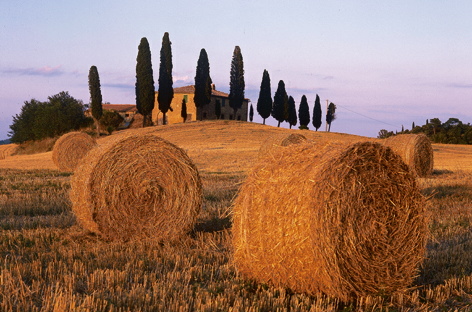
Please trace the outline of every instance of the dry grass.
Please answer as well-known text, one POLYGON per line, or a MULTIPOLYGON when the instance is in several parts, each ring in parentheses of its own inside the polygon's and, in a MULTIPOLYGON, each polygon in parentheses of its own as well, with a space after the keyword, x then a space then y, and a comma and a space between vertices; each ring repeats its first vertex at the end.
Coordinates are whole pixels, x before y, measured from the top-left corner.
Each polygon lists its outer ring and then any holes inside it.
POLYGON ((424 256, 427 231, 424 200, 417 187, 415 179, 401 159, 389 149, 377 143, 363 142, 354 144, 343 143, 320 145, 311 143, 294 145, 270 154, 256 165, 244 183, 234 205, 234 227, 235 263, 241 273, 250 278, 281 287, 288 287, 295 291, 316 294, 320 292, 347 302, 363 296, 403 292, 409 287, 424 256))
MULTIPOLYGON (((25 170, 30 167, 55 169, 50 153, 34 155, 9 157, 0 161, 0 167, 26 168, 21 170, 0 168, 0 233, 0 311, 445 311, 469 311, 472 304, 472 236, 472 146, 433 145, 435 156, 435 170, 430 177, 417 179, 424 194, 431 197, 429 201, 431 239, 427 243, 427 256, 410 291, 402 295, 362 297, 354 304, 344 305, 323 296, 309 296, 243 279, 235 269, 231 261, 231 223, 228 215, 233 197, 257 156, 261 143, 270 136, 290 130, 252 124, 225 122, 203 122, 152 128, 151 132, 158 132, 179 146, 184 146, 202 174, 204 198, 203 207, 192 235, 177 244, 161 244, 151 241, 138 241, 106 243, 78 227, 69 201, 70 175, 53 170, 25 170), (205 159, 212 155, 211 161, 205 159)), ((342 134, 302 131, 302 135, 326 135, 334 138, 347 136, 342 134)))
POLYGON ((73 204, 72 208, 82 226, 86 229, 111 240, 123 240, 149 238, 159 241, 176 240, 193 228, 202 204, 202 190, 201 181, 198 171, 190 159, 182 149, 165 140, 153 135, 132 135, 128 136, 118 136, 90 151, 77 168, 72 180, 71 200, 73 204))
POLYGON ((422 177, 429 176, 433 171, 434 159, 433 150, 430 139, 425 134, 403 134, 387 138, 383 143, 385 145, 393 149, 397 154, 401 156, 404 161, 417 176, 422 177))
POLYGON ((97 146, 96 140, 89 135, 83 132, 79 132, 70 132, 61 136, 55 143, 53 149, 52 153, 52 157, 53 161, 58 168, 62 171, 73 172, 77 166, 80 160, 92 149, 97 146))

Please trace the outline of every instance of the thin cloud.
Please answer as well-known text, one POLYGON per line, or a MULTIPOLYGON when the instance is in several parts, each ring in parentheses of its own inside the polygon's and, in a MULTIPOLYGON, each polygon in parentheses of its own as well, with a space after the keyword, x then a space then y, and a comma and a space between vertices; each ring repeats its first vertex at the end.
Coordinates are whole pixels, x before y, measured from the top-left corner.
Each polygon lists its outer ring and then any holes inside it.
POLYGON ((61 65, 53 67, 47 66, 46 66, 38 68, 11 68, 1 69, 0 72, 4 74, 12 75, 31 76, 36 76, 51 77, 64 75, 65 73, 62 69, 62 65, 61 65))
POLYGON ((450 88, 469 89, 472 89, 472 84, 458 83, 451 83, 446 86, 450 88))
POLYGON ((105 84, 101 84, 102 87, 112 88, 119 89, 123 89, 127 90, 130 89, 135 89, 135 84, 117 83, 107 83, 105 84))

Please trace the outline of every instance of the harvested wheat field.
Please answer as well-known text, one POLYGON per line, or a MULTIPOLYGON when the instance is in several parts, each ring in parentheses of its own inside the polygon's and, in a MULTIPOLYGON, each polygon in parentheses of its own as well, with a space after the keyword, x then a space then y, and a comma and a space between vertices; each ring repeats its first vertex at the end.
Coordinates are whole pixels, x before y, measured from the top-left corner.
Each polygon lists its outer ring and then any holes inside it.
POLYGON ((284 129, 245 122, 219 121, 214 122, 206 121, 121 131, 109 136, 98 139, 98 145, 103 145, 119 136, 150 134, 156 135, 183 149, 198 169, 202 182, 203 200, 200 212, 190 233, 173 242, 161 242, 151 239, 132 239, 126 242, 103 240, 101 236, 83 229, 73 211, 70 197, 72 173, 59 171, 53 161, 51 152, 32 155, 9 156, 0 161, 0 311, 469 311, 472 304, 472 181, 472 146, 433 144, 434 162, 433 174, 415 179, 420 191, 427 199, 426 211, 429 217, 428 228, 430 235, 426 245, 426 257, 412 277, 409 289, 401 293, 360 296, 351 302, 343 302, 336 298, 320 294, 315 295, 246 278, 234 265, 232 207, 235 198, 257 161, 260 147, 270 137, 280 134, 300 134, 309 139, 318 137, 326 141, 372 141, 372 139, 344 134, 284 129))

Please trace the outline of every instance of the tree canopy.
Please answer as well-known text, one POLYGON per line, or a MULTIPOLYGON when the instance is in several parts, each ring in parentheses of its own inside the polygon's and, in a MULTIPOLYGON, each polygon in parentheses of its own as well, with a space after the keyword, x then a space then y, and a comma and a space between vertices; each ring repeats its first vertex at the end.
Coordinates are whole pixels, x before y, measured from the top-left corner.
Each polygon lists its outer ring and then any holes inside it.
POLYGON ((298 114, 300 125, 299 129, 308 129, 308 126, 310 122, 310 118, 309 107, 306 96, 304 95, 303 95, 300 102, 298 114))
POLYGON ((449 118, 446 122, 442 123, 439 118, 432 118, 423 125, 421 126, 416 126, 410 130, 402 128, 402 131, 395 133, 392 131, 388 131, 384 129, 380 130, 378 136, 380 138, 385 138, 399 134, 414 134, 423 133, 429 137, 433 143, 454 144, 472 144, 472 125, 469 123, 465 124, 457 118, 449 118))
POLYGON ((100 124, 99 122, 103 115, 102 100, 101 88, 98 70, 96 66, 91 66, 89 72, 88 81, 89 79, 90 102, 92 116, 95 121, 96 126, 97 134, 100 135, 100 124))
POLYGON ((285 121, 289 122, 290 128, 290 129, 297 124, 297 114, 295 105, 295 101, 293 97, 291 96, 289 96, 288 101, 288 119, 285 121))
POLYGON ((328 132, 330 132, 331 125, 332 121, 336 119, 335 110, 336 112, 336 105, 333 103, 329 103, 327 110, 326 119, 326 121, 328 125, 328 132))
POLYGON ((234 109, 234 116, 236 116, 237 110, 241 108, 244 100, 245 92, 244 69, 243 59, 240 47, 236 46, 234 50, 231 65, 230 80, 229 106, 234 109))
POLYGON ((313 114, 313 126, 315 127, 316 131, 321 127, 322 121, 322 113, 320 99, 317 93, 316 96, 313 114))
POLYGON ((20 113, 13 117, 13 122, 10 128, 9 136, 12 143, 21 143, 32 140, 40 140, 49 137, 53 137, 61 135, 72 130, 77 130, 90 124, 90 119, 86 118, 84 114, 84 106, 82 102, 70 96, 68 92, 63 91, 55 95, 48 97, 48 101, 42 102, 33 99, 29 101, 25 101, 20 113))
POLYGON ((136 106, 138 111, 143 117, 143 127, 152 126, 152 112, 154 108, 155 98, 155 91, 151 58, 151 54, 148 41, 145 37, 143 37, 138 47, 137 63, 136 68, 136 106))
POLYGON ((172 110, 171 105, 172 100, 174 96, 173 84, 172 71, 173 67, 172 60, 171 43, 169 38, 169 34, 165 31, 162 41, 162 46, 160 52, 160 60, 159 77, 158 81, 159 85, 158 92, 158 101, 159 109, 163 114, 163 124, 166 125, 166 114, 168 110, 172 110))
POLYGON ((288 96, 285 89, 285 84, 283 80, 279 80, 278 87, 274 96, 272 115, 278 122, 278 127, 280 127, 280 123, 288 119, 288 96))
MULTIPOLYGON (((210 68, 209 63, 208 56, 205 49, 201 49, 199 57, 197 64, 195 80, 195 85, 194 102, 197 109, 203 107, 211 102, 212 85, 212 80, 210 76, 210 68)), ((202 121, 203 117, 201 113, 199 119, 202 121)))
POLYGON ((257 102, 257 110, 259 114, 263 119, 264 126, 266 118, 270 117, 272 111, 272 107, 273 103, 270 82, 270 77, 268 71, 264 70, 261 83, 258 101, 257 102))

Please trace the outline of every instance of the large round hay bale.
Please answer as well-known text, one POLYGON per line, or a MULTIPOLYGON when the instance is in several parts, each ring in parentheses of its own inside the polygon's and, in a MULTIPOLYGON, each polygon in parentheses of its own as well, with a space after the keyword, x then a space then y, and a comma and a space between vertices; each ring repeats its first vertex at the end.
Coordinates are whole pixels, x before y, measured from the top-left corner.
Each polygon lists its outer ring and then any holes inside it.
POLYGON ((404 134, 392 136, 386 139, 383 144, 393 149, 397 154, 401 156, 404 161, 418 177, 424 177, 432 174, 434 162, 433 151, 430 139, 425 134, 404 134))
POLYGON ((53 147, 52 156, 53 161, 56 166, 62 171, 74 171, 79 161, 92 149, 97 145, 96 140, 89 135, 83 132, 71 132, 61 136, 55 143, 53 147))
POLYGON ((80 163, 71 181, 71 193, 72 209, 82 227, 109 240, 128 240, 134 238, 149 238, 159 241, 176 240, 193 228, 202 205, 202 183, 197 169, 184 150, 157 136, 148 134, 144 135, 119 136, 111 140, 89 152, 87 160, 80 163))
POLYGON ((299 144, 307 142, 308 140, 304 135, 296 133, 290 133, 282 132, 284 133, 279 133, 271 136, 264 141, 261 145, 259 152, 259 158, 265 157, 269 153, 273 151, 277 151, 281 147, 287 147, 294 144, 299 144))
POLYGON ((326 145, 305 144, 293 145, 290 150, 282 149, 259 162, 249 174, 242 186, 233 206, 233 238, 235 266, 243 276, 265 283, 311 294, 323 293, 344 301, 350 301, 360 296, 391 293, 405 290, 411 284, 424 257, 427 234, 427 222, 425 214, 425 202, 407 165, 389 148, 377 143, 363 142, 351 144, 340 142, 326 145))

